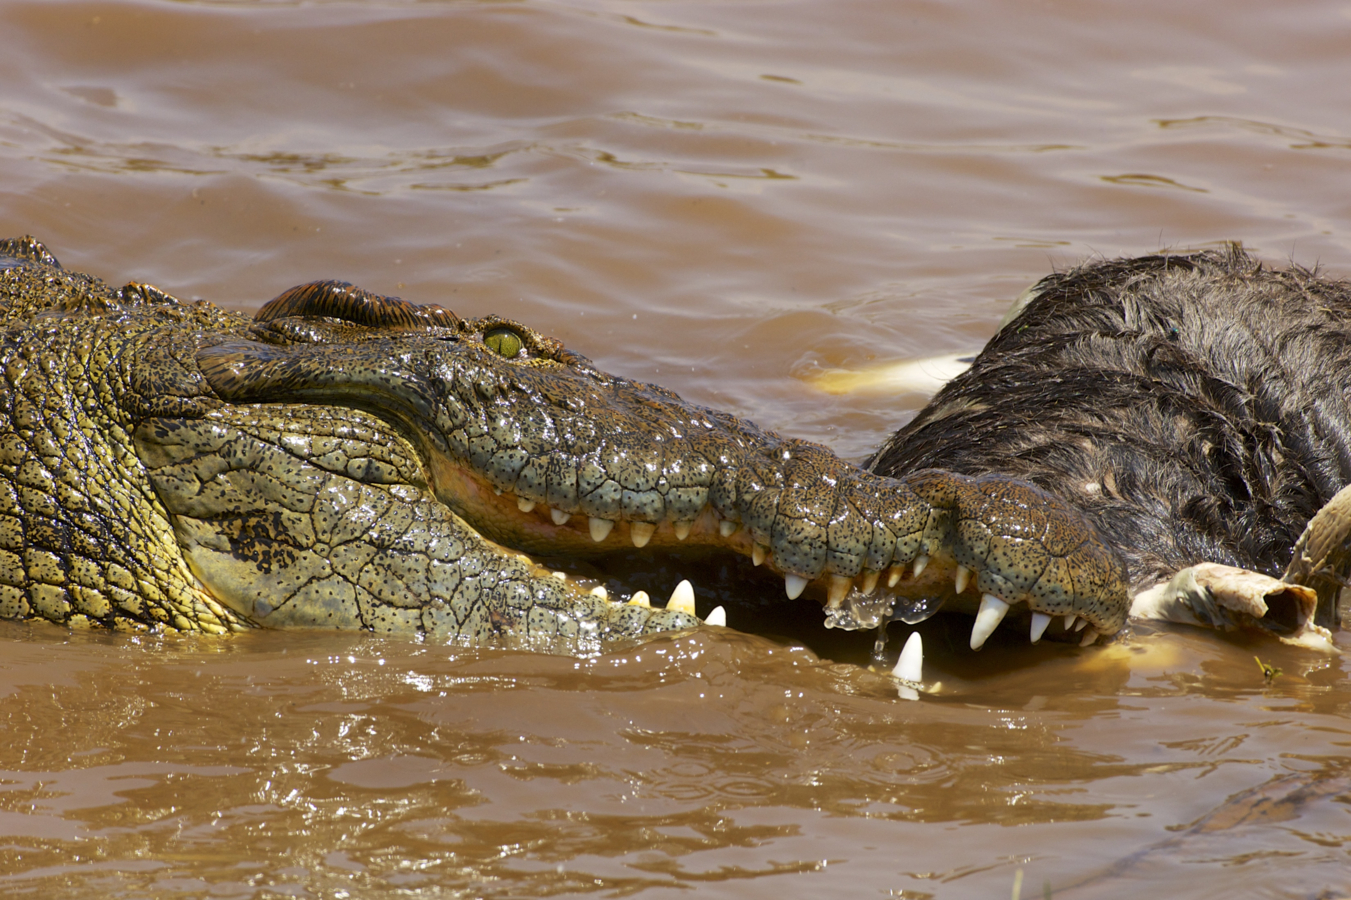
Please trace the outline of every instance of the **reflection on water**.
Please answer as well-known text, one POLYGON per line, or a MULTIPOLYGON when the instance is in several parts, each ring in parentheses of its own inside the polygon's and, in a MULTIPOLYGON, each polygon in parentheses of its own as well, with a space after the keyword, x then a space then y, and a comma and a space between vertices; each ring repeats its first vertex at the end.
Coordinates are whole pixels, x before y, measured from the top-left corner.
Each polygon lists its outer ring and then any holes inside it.
MULTIPOLYGON (((845 374, 972 351, 1028 283, 1078 258, 1241 239, 1257 255, 1349 272, 1345 50, 1351 18, 1326 4, 1134 5, 949 3, 584 0, 474 3, 12 0, 0 7, 0 232, 38 235, 68 267, 251 309, 302 280, 336 278, 469 314, 500 313, 541 328, 607 368, 862 458, 923 402, 922 388, 856 389, 845 374)), ((865 670, 872 635, 823 637, 818 656, 789 642, 722 631, 664 638, 583 660, 317 634, 136 638, 0 623, 0 894, 39 897, 532 897, 558 895, 1004 897, 1019 883, 1023 897, 1337 897, 1351 895, 1348 662, 1256 640, 1159 629, 1089 652, 997 637, 973 655, 960 625, 922 624, 935 693, 904 703, 891 680, 865 670), (1284 670, 1268 685, 1253 656, 1284 670)))

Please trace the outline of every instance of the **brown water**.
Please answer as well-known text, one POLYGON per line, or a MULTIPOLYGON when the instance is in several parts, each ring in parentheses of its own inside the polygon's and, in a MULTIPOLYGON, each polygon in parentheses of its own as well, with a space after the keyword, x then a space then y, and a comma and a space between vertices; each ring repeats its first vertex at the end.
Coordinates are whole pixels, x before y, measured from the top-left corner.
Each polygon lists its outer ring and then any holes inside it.
MULTIPOLYGON (((328 276, 473 314, 498 311, 558 336, 602 365, 859 458, 913 412, 922 396, 822 395, 812 373, 979 347, 1024 285, 1075 259, 1239 239, 1259 255, 1351 274, 1351 6, 1328 3, 1183 3, 590 0, 571 2, 6 2, 0 5, 0 233, 38 235, 68 267, 251 309, 299 281, 328 276)), ((222 641, 69 634, 48 626, 0 625, 0 895, 27 897, 536 897, 545 895, 996 897, 1102 897, 1345 897, 1351 890, 1351 663, 1282 647, 1176 629, 1089 651, 994 642, 977 657, 936 626, 929 631, 929 673, 944 691, 912 703, 859 666, 868 644, 831 646, 834 664, 792 645, 723 631, 665 639, 589 660, 463 650, 329 634, 262 634, 222 641), (1285 671, 1265 685, 1254 654, 1285 671)))

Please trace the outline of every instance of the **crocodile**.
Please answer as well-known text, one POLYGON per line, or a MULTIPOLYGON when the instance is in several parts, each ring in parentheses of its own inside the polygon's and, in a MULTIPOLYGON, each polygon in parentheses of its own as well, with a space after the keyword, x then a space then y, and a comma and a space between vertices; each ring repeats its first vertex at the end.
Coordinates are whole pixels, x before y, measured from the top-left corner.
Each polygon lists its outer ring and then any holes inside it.
MULTIPOLYGON (((556 340, 500 315, 467 318, 330 280, 290 288, 250 317, 133 281, 119 288, 62 267, 42 243, 28 236, 0 243, 0 617, 123 630, 234 632, 260 627, 338 628, 570 653, 648 634, 726 622, 724 609, 699 611, 687 581, 660 608, 639 584, 567 576, 552 561, 583 560, 593 573, 635 555, 741 560, 778 577, 782 597, 819 599, 829 626, 859 628, 922 620, 941 607, 976 615, 970 643, 977 650, 1012 610, 1036 643, 1043 635, 1086 643, 1121 632, 1136 598, 1200 564, 1222 563, 1272 579, 1289 560, 1304 524, 1346 483, 1351 461, 1343 412, 1348 290, 1302 272, 1269 273, 1236 251, 1093 265, 1044 280, 971 366, 863 466, 654 386, 606 373, 556 340), (1210 314, 1247 290, 1246 339, 1264 344, 1271 391, 1250 380, 1246 345, 1210 333, 1210 314), (1304 336, 1332 361, 1304 372, 1305 358, 1281 356, 1289 329, 1263 339, 1270 311, 1299 305, 1304 336), (1218 340, 1199 377, 1187 374, 1207 338, 1218 340)), ((1263 616, 1248 623, 1284 632, 1309 627, 1313 612, 1263 616)), ((1303 580, 1332 577, 1318 562, 1303 580)))

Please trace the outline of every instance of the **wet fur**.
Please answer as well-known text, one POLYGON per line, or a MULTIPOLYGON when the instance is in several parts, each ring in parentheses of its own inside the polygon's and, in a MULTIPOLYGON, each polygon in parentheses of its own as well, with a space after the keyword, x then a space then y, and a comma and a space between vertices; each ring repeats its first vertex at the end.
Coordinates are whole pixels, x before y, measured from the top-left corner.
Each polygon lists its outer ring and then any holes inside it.
POLYGON ((932 466, 970 474, 1000 472, 1030 481, 1082 508, 1126 559, 1133 587, 1138 591, 1189 565, 1209 560, 1280 576, 1305 523, 1351 478, 1351 285, 1299 268, 1269 270, 1234 247, 1227 251, 1092 263, 1042 280, 1022 313, 997 333, 968 370, 948 384, 916 418, 890 438, 866 465, 888 475, 932 466))

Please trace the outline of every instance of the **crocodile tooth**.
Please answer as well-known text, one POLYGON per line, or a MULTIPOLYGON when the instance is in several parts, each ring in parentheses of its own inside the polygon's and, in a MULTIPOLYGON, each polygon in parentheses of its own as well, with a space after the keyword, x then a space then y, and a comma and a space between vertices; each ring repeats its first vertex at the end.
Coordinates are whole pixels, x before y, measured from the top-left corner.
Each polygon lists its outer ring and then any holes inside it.
POLYGON ((1081 618, 1074 626, 1075 631, 1081 631, 1087 626, 1088 622, 1087 618, 1081 618))
POLYGON ((644 591, 639 590, 628 600, 628 605, 633 605, 641 607, 651 607, 649 595, 644 591))
POLYGON ((638 548, 644 547, 649 541, 657 528, 654 524, 641 522, 634 522, 630 524, 630 535, 633 545, 638 548))
POLYGON ((1030 641, 1034 644, 1038 642, 1051 622, 1051 616, 1037 612, 1033 612, 1030 631, 1030 641))
POLYGON ((1086 630, 1080 644, 1081 647, 1086 647, 1094 643, 1099 636, 1098 632, 1094 629, 1091 628, 1086 630))
POLYGON ((754 543, 752 549, 752 557, 753 565, 758 567, 764 562, 768 552, 768 548, 758 543, 754 543))
POLYGON ((988 593, 983 595, 978 614, 971 634, 970 643, 971 649, 976 650, 980 649, 1008 611, 1010 605, 997 597, 988 593))
POLYGON ((930 558, 926 555, 921 555, 916 557, 913 563, 913 575, 917 580, 927 566, 930 558))
POLYGON ((565 572, 561 571, 554 571, 550 573, 554 578, 565 581, 567 580, 567 576, 565 572))
POLYGON ((903 568, 899 566, 891 566, 888 570, 887 587, 892 589, 899 581, 903 574, 903 568))
POLYGON ((589 517, 589 526, 590 534, 593 540, 598 543, 604 541, 613 528, 615 522, 597 517, 589 517))
POLYGON ((688 537, 691 531, 693 522, 674 522, 673 527, 675 535, 678 540, 683 541, 688 537))
POLYGON ((733 535, 739 526, 739 523, 726 519, 719 521, 719 532, 721 536, 725 538, 733 535))
POLYGON ((503 489, 495 487, 493 489, 496 496, 501 496, 503 493, 503 489))
POLYGON ((537 502, 523 498, 518 498, 517 502, 519 510, 524 513, 530 513, 535 507, 537 502))
POLYGON ((839 609, 853 585, 853 578, 837 575, 831 575, 828 584, 828 606, 832 609, 839 609))
POLYGON ((785 575, 785 588, 788 599, 793 600, 797 599, 801 594, 808 583, 808 579, 792 574, 785 575))
POLYGON ((682 580, 676 587, 666 605, 666 609, 695 615, 695 600, 693 587, 688 580, 682 580))
POLYGON ((1064 615, 1064 631, 1069 633, 1074 626, 1077 618, 1076 614, 1071 613, 1064 615))
POLYGON ((555 525, 561 526, 567 523, 571 517, 569 513, 556 508, 550 510, 551 518, 555 525))
POLYGON ((965 591, 969 584, 972 571, 966 567, 959 564, 957 567, 955 577, 955 592, 960 595, 965 591))
POLYGON ((922 682, 923 646, 919 632, 912 632, 903 647, 896 665, 891 674, 901 680, 914 683, 922 682))
POLYGON ((726 610, 720 605, 712 610, 704 620, 705 625, 726 626, 726 610))
POLYGON ((590 590, 590 595, 598 597, 601 599, 608 599, 608 593, 605 587, 598 585, 590 590))
POLYGON ((866 596, 870 596, 876 588, 880 574, 881 573, 864 570, 860 587, 861 593, 866 596))

